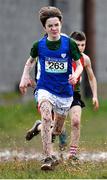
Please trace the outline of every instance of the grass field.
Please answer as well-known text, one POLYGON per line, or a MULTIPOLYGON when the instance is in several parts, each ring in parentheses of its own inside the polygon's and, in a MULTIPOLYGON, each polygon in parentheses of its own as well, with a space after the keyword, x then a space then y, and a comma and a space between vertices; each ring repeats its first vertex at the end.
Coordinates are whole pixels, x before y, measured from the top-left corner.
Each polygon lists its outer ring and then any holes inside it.
MULTIPOLYGON (((56 179, 89 178, 107 178, 107 161, 103 162, 92 162, 94 161, 85 162, 75 165, 68 164, 66 161, 57 166, 54 171, 50 172, 42 172, 40 169, 41 162, 35 160, 23 161, 19 161, 18 159, 14 159, 14 161, 0 161, 0 179, 8 179, 6 178, 13 179, 56 179)), ((20 103, 12 103, 12 102, 5 105, 1 105, 0 108, 0 152, 6 149, 13 150, 23 150, 23 149, 27 152, 31 151, 32 149, 36 152, 42 152, 42 148, 41 139, 39 135, 38 138, 34 138, 31 142, 26 142, 25 137, 26 131, 32 126, 36 119, 39 119, 40 117, 36 110, 34 102, 29 102, 24 104, 20 103)), ((97 152, 101 151, 103 152, 107 152, 107 109, 107 102, 104 100, 100 100, 100 109, 96 112, 93 111, 90 101, 86 101, 87 108, 84 108, 82 116, 81 127, 80 150, 80 152, 97 152)), ((66 122, 66 126, 68 135, 68 143, 69 145, 70 133, 70 123, 68 118, 66 122)), ((56 151, 58 148, 58 138, 55 145, 56 151)), ((5 97, 8 99, 9 103, 9 97, 5 97)))

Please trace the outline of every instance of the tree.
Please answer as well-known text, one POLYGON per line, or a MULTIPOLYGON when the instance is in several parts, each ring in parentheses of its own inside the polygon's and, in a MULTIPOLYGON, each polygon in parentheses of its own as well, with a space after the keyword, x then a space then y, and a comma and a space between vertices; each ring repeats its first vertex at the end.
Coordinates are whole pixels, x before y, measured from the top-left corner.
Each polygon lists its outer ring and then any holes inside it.
MULTIPOLYGON (((96 1, 94 0, 83 0, 83 30, 85 33, 87 38, 86 49, 86 54, 90 57, 92 61, 91 60, 93 70, 96 75, 95 70, 96 70, 95 67, 95 53, 96 55, 95 48, 95 34, 96 36, 95 27, 95 13, 96 1)), ((85 71, 83 81, 84 89, 83 87, 84 91, 84 95, 85 97, 89 97, 91 96, 91 92, 88 80, 86 73, 85 71)))

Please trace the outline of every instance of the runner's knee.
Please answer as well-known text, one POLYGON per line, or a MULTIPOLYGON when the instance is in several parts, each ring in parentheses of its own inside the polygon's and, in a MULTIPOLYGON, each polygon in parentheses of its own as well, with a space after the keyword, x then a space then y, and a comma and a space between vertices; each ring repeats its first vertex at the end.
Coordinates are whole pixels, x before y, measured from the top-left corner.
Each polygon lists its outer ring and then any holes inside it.
POLYGON ((75 127, 79 128, 80 124, 80 119, 78 115, 79 114, 74 114, 76 115, 72 117, 72 126, 75 127))
POLYGON ((41 101, 40 108, 41 115, 43 120, 48 121, 50 121, 52 118, 52 112, 51 114, 52 110, 52 106, 49 101, 43 101, 42 103, 41 101))
POLYGON ((54 121, 53 134, 58 135, 60 135, 63 129, 64 122, 65 118, 65 116, 58 115, 56 116, 55 117, 54 121))

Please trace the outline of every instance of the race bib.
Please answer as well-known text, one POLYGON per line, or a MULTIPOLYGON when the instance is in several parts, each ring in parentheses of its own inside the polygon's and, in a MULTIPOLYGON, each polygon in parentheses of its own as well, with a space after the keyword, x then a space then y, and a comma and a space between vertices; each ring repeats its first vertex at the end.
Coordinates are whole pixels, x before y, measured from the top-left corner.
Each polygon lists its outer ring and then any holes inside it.
POLYGON ((46 58, 45 63, 45 71, 51 73, 66 73, 67 72, 68 64, 67 59, 61 59, 63 58, 58 59, 54 58, 46 58))

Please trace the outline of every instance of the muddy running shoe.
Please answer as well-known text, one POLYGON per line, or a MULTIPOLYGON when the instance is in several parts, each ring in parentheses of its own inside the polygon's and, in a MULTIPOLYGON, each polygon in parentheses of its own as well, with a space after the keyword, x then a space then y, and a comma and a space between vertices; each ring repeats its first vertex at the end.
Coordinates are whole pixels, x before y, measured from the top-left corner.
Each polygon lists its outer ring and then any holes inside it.
POLYGON ((67 142, 67 135, 65 130, 63 130, 61 134, 59 136, 59 150, 62 151, 66 150, 67 142))
POLYGON ((41 170, 46 170, 44 171, 49 170, 54 170, 54 162, 52 157, 48 157, 46 158, 45 158, 43 163, 41 167, 41 170))
POLYGON ((73 156, 69 156, 69 159, 75 161, 79 161, 79 158, 75 155, 71 155, 73 156))
POLYGON ((61 151, 65 151, 66 149, 67 144, 59 144, 59 150, 61 151))
POLYGON ((55 143, 56 135, 52 134, 52 143, 55 143))
POLYGON ((39 134, 41 132, 38 130, 38 126, 42 123, 41 122, 40 120, 37 120, 32 128, 27 132, 26 137, 25 137, 27 141, 29 141, 35 136, 39 134))
POLYGON ((55 166, 59 164, 59 161, 55 155, 52 155, 53 162, 53 166, 54 164, 55 166))
POLYGON ((70 156, 69 154, 68 159, 68 160, 71 165, 79 165, 80 163, 79 159, 76 155, 72 155, 70 156))
POLYGON ((74 156, 73 154, 72 156, 68 156, 67 163, 69 166, 73 166, 74 167, 80 165, 80 163, 79 159, 76 155, 74 156))

